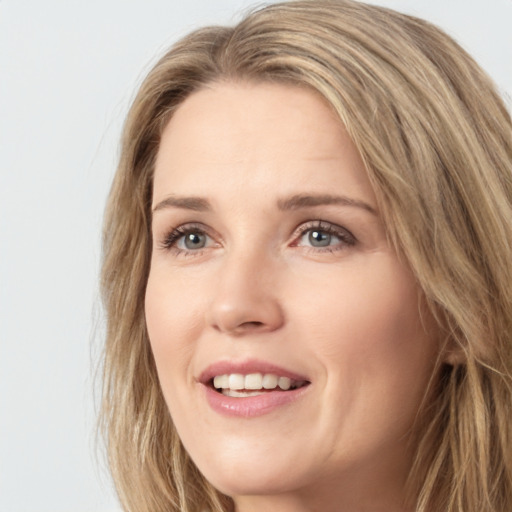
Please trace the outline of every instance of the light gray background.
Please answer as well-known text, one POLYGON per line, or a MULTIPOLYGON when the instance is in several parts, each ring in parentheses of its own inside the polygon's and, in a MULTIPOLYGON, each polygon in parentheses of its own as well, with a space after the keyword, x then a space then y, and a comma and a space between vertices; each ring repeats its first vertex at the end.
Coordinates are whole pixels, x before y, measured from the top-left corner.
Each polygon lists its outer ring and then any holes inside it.
MULTIPOLYGON (((208 23, 230 23, 239 19, 236 14, 255 2, 241 0, 0 0, 0 437, 0 510, 4 512, 118 512, 108 473, 95 462, 94 443, 93 361, 98 350, 91 350, 93 338, 101 341, 101 327, 98 323, 97 279, 100 255, 100 229, 103 206, 116 163, 120 127, 135 89, 150 64, 170 43, 193 28, 208 23)), ((504 94, 512 97, 512 0, 373 0, 377 3, 412 13, 436 22, 464 45, 494 78, 504 94)))

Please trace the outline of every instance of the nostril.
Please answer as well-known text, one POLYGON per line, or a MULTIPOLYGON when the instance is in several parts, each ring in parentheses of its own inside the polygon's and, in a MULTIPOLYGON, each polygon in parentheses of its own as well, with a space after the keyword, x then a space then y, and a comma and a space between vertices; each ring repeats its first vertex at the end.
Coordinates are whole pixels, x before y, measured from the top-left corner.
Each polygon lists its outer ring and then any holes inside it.
POLYGON ((239 327, 241 329, 245 329, 249 330, 252 329, 259 328, 265 325, 263 322, 255 321, 249 321, 251 322, 246 322, 242 323, 239 327))

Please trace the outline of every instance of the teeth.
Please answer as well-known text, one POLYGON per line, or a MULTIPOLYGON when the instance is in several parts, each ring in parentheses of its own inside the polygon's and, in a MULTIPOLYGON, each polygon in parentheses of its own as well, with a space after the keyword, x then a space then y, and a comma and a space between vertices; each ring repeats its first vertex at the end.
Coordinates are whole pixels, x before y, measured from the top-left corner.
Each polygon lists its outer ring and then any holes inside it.
POLYGON ((283 390, 286 390, 290 389, 291 385, 291 379, 290 379, 286 377, 280 377, 278 383, 279 387, 283 390))
POLYGON ((228 378, 228 387, 233 390, 237 390, 244 389, 245 385, 245 380, 243 375, 241 374, 230 374, 228 378))
POLYGON ((262 380, 262 384, 265 389, 273 389, 277 387, 278 385, 278 378, 276 375, 270 374, 265 374, 262 380))
POLYGON ((214 386, 216 389, 220 389, 229 388, 229 375, 222 375, 218 376, 215 376, 214 381, 214 386))
POLYGON ((229 396, 250 396, 259 394, 261 393, 254 392, 262 389, 269 390, 279 388, 284 391, 302 386, 306 382, 302 381, 295 381, 287 377, 270 374, 253 373, 248 375, 236 374, 227 374, 215 376, 213 380, 213 384, 216 389, 229 391, 223 393, 229 396), (249 390, 253 393, 240 392, 240 390, 249 390))
POLYGON ((255 374, 249 374, 245 376, 245 389, 252 390, 258 390, 262 388, 262 384, 263 378, 262 374, 258 373, 253 373, 255 374))
POLYGON ((243 392, 235 390, 226 389, 221 392, 226 396, 237 397, 243 397, 256 396, 264 394, 264 392, 258 391, 251 391, 243 392))

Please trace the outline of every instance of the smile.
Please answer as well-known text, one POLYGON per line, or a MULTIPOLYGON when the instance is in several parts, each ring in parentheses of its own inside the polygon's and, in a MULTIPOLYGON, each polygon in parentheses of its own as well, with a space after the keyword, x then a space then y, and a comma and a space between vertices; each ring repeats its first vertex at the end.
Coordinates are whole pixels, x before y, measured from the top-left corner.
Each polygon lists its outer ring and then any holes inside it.
POLYGON ((269 373, 264 374, 260 373, 252 373, 244 375, 237 373, 218 375, 213 378, 213 387, 225 396, 238 397, 256 396, 272 390, 278 389, 284 391, 296 389, 305 385, 307 381, 301 380, 295 380, 288 377, 269 373))
POLYGON ((211 365, 202 372, 197 379, 197 383, 201 386, 208 404, 215 412, 225 416, 250 418, 267 414, 292 404, 304 396, 311 387, 311 381, 304 375, 298 374, 268 362, 251 359, 244 361, 220 361, 211 365))

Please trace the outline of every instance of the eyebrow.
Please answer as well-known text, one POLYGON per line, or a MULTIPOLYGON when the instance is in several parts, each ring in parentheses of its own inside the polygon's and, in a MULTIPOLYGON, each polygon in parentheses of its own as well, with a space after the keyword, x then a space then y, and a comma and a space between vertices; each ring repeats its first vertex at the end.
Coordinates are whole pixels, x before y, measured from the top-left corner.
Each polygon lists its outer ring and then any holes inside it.
MULTIPOLYGON (((308 195, 298 194, 284 199, 279 199, 277 203, 278 209, 282 211, 296 210, 306 208, 329 205, 339 205, 360 208, 373 214, 378 215, 376 209, 367 203, 363 201, 345 196, 324 194, 318 195, 308 195)), ((184 197, 171 195, 160 202, 152 209, 152 213, 168 208, 176 208, 190 210, 200 212, 211 211, 212 207, 209 201, 205 198, 192 196, 188 197, 184 197)))
POLYGON ((208 200, 200 197, 189 197, 169 196, 163 200, 153 207, 152 213, 158 212, 157 211, 171 207, 176 208, 191 210, 200 212, 213 210, 208 200))
POLYGON ((290 198, 278 200, 278 208, 281 210, 293 210, 311 207, 329 205, 337 205, 361 208, 375 215, 378 215, 376 209, 364 201, 344 196, 326 194, 320 195, 302 195, 301 194, 291 196, 290 198))

